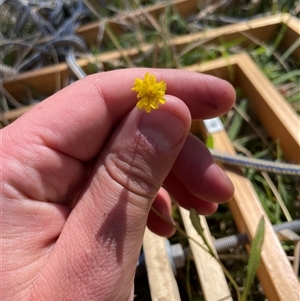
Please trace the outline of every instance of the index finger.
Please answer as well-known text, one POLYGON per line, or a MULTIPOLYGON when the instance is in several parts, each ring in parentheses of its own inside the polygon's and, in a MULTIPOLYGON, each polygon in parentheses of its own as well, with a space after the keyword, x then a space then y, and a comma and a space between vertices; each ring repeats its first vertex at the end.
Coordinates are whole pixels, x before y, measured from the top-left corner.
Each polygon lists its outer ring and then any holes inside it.
POLYGON ((49 147, 67 155, 83 161, 87 161, 93 158, 99 151, 111 132, 125 115, 134 107, 137 101, 136 93, 131 91, 135 78, 142 78, 147 71, 157 76, 157 81, 164 80, 167 86, 167 93, 176 96, 186 103, 191 112, 192 117, 198 119, 212 118, 223 114, 232 107, 235 97, 235 92, 231 85, 227 82, 214 77, 184 70, 165 69, 133 68, 111 71, 92 75, 69 86, 42 102, 17 121, 23 123, 18 133, 23 139, 22 129, 26 128, 27 136, 29 131, 33 134, 37 134, 42 141, 49 147), (25 124, 31 124, 28 129, 25 124))
POLYGON ((100 94, 106 94, 102 97, 107 100, 106 104, 110 109, 110 111, 120 115, 126 111, 130 110, 136 102, 136 95, 131 91, 135 78, 140 78, 144 77, 145 73, 149 72, 155 75, 158 82, 162 80, 167 84, 167 94, 175 96, 183 100, 190 109, 193 119, 204 119, 219 116, 228 111, 231 107, 235 98, 235 93, 232 86, 228 82, 212 76, 180 69, 162 69, 134 68, 129 70, 125 69, 100 73, 93 78, 93 83, 99 90, 100 94), (124 97, 128 101, 124 105, 124 97), (102 90, 105 86, 105 91, 102 90), (110 81, 112 77, 114 80, 110 81))

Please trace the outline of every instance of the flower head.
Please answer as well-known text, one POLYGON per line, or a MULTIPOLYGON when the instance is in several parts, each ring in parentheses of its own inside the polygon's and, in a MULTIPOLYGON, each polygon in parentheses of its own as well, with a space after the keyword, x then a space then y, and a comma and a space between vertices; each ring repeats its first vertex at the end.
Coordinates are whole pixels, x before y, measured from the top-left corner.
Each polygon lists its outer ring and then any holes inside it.
POLYGON ((147 113, 151 112, 152 109, 159 109, 158 103, 164 104, 166 101, 164 97, 166 90, 166 85, 164 81, 157 82, 155 76, 149 73, 145 73, 144 79, 136 78, 133 88, 130 90, 137 92, 137 97, 139 101, 137 102, 137 106, 140 110, 144 108, 147 113))

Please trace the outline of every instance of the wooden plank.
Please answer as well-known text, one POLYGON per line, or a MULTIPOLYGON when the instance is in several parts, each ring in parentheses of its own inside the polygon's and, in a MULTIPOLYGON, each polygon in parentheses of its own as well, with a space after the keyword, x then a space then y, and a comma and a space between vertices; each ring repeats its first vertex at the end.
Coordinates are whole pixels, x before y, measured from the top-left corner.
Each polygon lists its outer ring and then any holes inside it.
POLYGON ((180 301, 180 297, 179 292, 175 278, 172 269, 171 265, 168 258, 166 247, 166 238, 161 237, 154 234, 150 230, 146 229, 144 236, 143 247, 145 258, 147 270, 149 284, 151 293, 151 297, 153 301, 180 301))
MULTIPOLYGON (((4 81, 3 85, 8 92, 17 100, 22 100, 27 94, 27 89, 29 89, 32 93, 44 95, 46 97, 53 94, 57 91, 61 90, 65 86, 65 82, 71 74, 71 72, 66 63, 62 63, 56 65, 47 67, 29 72, 25 72, 20 75, 14 76, 4 81)), ((88 64, 87 60, 85 63, 88 64)))
MULTIPOLYGON (((133 25, 137 22, 147 24, 147 18, 145 18, 145 14, 149 14, 153 18, 157 20, 162 13, 166 10, 166 6, 170 5, 171 9, 173 9, 178 12, 180 16, 184 18, 193 13, 198 12, 198 0, 178 0, 176 1, 167 1, 163 3, 158 4, 137 9, 132 11, 124 12, 123 14, 119 14, 115 17, 107 19, 106 23, 115 35, 119 35, 125 32, 126 30, 123 24, 129 24, 133 25)), ((83 36, 88 45, 97 45, 97 39, 99 31, 99 26, 104 26, 104 24, 98 21, 78 27, 77 34, 78 34, 83 36)))
MULTIPOLYGON (((239 39, 244 38, 246 39, 238 44, 245 47, 256 41, 263 43, 270 41, 275 32, 278 32, 282 26, 286 26, 285 35, 282 42, 284 48, 287 48, 295 42, 299 36, 300 20, 290 15, 285 13, 286 14, 281 14, 259 18, 248 21, 238 23, 207 30, 206 31, 193 33, 175 38, 172 39, 172 44, 181 48, 194 42, 201 41, 202 45, 213 43, 218 45, 222 43, 239 39)), ((299 53, 300 45, 293 51, 297 58, 299 58, 299 53)))
MULTIPOLYGON (((229 301, 233 300, 225 277, 222 269, 220 265, 208 252, 204 250, 192 240, 190 238, 189 242, 193 255, 199 278, 201 283, 201 287, 205 296, 205 300, 212 301, 229 301)), ((189 211, 188 211, 180 207, 180 212, 182 217, 185 228, 186 233, 191 237, 197 241, 203 246, 206 247, 203 241, 194 228, 189 217, 189 211)), ((212 248, 213 248, 212 240, 206 220, 204 216, 200 216, 200 220, 207 240, 212 248)))
POLYGON ((35 105, 33 104, 34 105, 30 105, 26 106, 6 112, 3 113, 4 117, 7 121, 11 122, 16 119, 18 118, 29 110, 35 105))
MULTIPOLYGON (((222 37, 222 42, 233 40, 244 36, 242 34, 249 34, 255 39, 265 42, 269 40, 276 30, 278 31, 279 25, 286 24, 287 28, 282 43, 285 49, 289 48, 292 44, 299 36, 299 20, 286 13, 284 14, 255 19, 251 21, 222 27, 219 33, 211 37, 209 33, 206 37, 199 37, 197 33, 189 35, 191 39, 199 40, 201 38, 212 39, 212 43, 219 42, 218 37, 222 37), (226 28, 223 33, 222 28, 226 28), (227 36, 229 32, 231 36, 227 36)), ((137 22, 141 23, 145 23, 145 13, 156 19, 165 11, 167 3, 162 3, 156 5, 150 6, 121 14, 116 17, 108 19, 106 23, 112 30, 116 36, 125 32, 124 25, 137 22)), ((97 45, 97 41, 99 30, 99 26, 104 26, 104 24, 98 21, 78 27, 77 33, 83 36, 89 45, 97 45)), ((178 12, 180 16, 184 18, 199 11, 198 5, 198 1, 194 0, 178 0, 176 1, 172 1, 171 6, 173 8, 178 12)), ((296 49, 292 54, 300 60, 300 52, 296 49)), ((249 45, 249 41, 245 41, 243 45, 249 45)), ((180 37, 177 45, 181 47, 180 37)), ((214 30, 218 31, 220 28, 214 30)))
MULTIPOLYGON (((299 36, 300 21, 287 14, 271 16, 226 26, 215 29, 174 38, 170 42, 170 44, 180 49, 189 45, 189 47, 195 43, 200 43, 203 45, 209 43, 215 43, 217 44, 239 38, 245 38, 245 34, 264 42, 268 41, 274 32, 278 31, 281 25, 287 23, 286 35, 284 39, 284 46, 288 46, 293 44, 299 36)), ((64 79, 71 74, 67 64, 63 63, 57 65, 48 67, 38 70, 24 73, 20 75, 12 77, 4 81, 3 85, 11 95, 17 99, 22 99, 25 93, 26 87, 31 88, 41 94, 48 95, 61 86, 64 79), (43 84, 47 81, 47 85, 43 84)), ((107 69, 107 64, 115 60, 120 60, 123 55, 133 58, 142 52, 146 52, 151 50, 154 45, 146 44, 140 46, 140 49, 134 48, 123 50, 121 54, 119 51, 113 51, 97 55, 93 58, 89 57, 78 60, 79 66, 86 70, 88 65, 92 63, 102 62, 107 69)), ((294 52, 297 58, 300 53, 299 46, 294 52)), ((251 44, 251 41, 247 39, 242 43, 251 44)))

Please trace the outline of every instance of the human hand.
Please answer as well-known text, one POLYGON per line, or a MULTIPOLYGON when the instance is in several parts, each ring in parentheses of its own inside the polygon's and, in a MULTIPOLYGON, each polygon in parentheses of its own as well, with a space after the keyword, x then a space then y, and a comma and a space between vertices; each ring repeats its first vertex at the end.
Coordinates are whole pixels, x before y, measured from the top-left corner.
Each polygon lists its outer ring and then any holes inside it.
POLYGON ((149 114, 136 108, 136 93, 131 91, 135 78, 142 78, 149 69, 140 69, 111 71, 90 76, 73 84, 45 100, 10 125, 1 130, 1 157, 2 295, 3 300, 129 300, 133 298, 133 284, 135 269, 146 225, 157 234, 168 236, 173 234, 173 228, 150 211, 152 205, 168 220, 172 221, 170 196, 165 189, 161 188, 163 184, 184 208, 194 207, 200 214, 210 214, 216 210, 217 204, 229 200, 233 194, 233 185, 214 162, 206 147, 197 139, 188 133, 192 118, 197 119, 211 118, 225 113, 233 104, 235 96, 233 88, 226 82, 216 78, 182 70, 152 69, 158 81, 163 80, 167 83, 167 103, 149 114))

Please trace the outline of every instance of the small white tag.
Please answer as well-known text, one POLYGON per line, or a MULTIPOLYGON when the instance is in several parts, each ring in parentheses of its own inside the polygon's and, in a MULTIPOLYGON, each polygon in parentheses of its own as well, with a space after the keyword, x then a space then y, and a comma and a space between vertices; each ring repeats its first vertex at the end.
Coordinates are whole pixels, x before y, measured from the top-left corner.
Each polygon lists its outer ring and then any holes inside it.
POLYGON ((208 133, 212 134, 218 132, 223 131, 224 129, 223 125, 219 117, 215 117, 217 118, 208 119, 204 120, 204 123, 208 132, 208 133))

